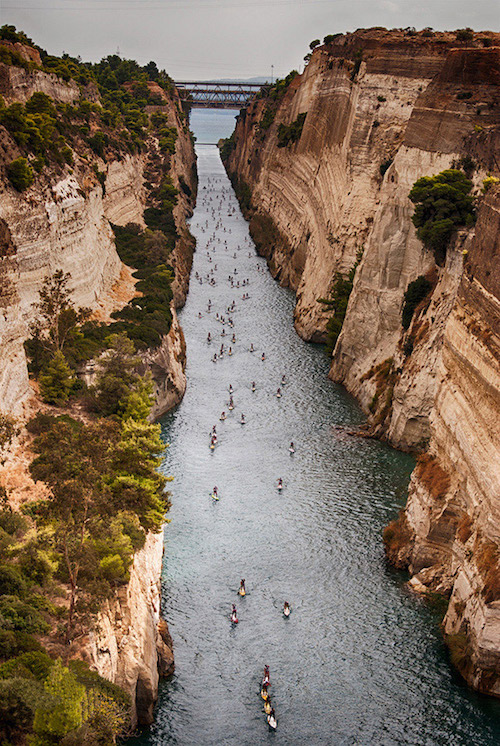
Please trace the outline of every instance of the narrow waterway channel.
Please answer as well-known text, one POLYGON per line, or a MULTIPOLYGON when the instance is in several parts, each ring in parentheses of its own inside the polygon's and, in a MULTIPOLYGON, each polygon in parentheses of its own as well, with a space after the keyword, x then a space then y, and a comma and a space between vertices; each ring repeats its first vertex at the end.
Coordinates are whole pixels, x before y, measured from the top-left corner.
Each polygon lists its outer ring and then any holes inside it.
MULTIPOLYGON (((254 248, 215 146, 198 144, 199 201, 190 227, 198 243, 188 300, 180 316, 186 337, 188 388, 183 403, 163 421, 163 435, 169 443, 164 470, 173 475, 171 521, 167 527, 163 587, 164 610, 174 642, 176 674, 161 686, 155 724, 133 743, 190 745, 329 744, 491 745, 500 742, 500 710, 497 702, 476 696, 464 686, 449 665, 438 627, 438 615, 405 589, 405 577, 386 566, 381 539, 382 529, 403 504, 413 459, 378 442, 350 437, 347 430, 364 420, 361 411, 343 390, 327 380, 328 361, 322 348, 303 343, 293 330, 293 295, 274 282, 254 248), (277 733, 269 732, 259 691, 264 665, 270 665, 272 702, 279 720, 277 733), (216 424, 218 445, 210 451, 209 434, 216 424), (237 604, 239 624, 230 624, 231 603, 237 604), (216 321, 216 314, 234 318, 234 328, 216 321), (234 351, 211 362, 223 343, 234 351), (246 598, 236 595, 241 577, 246 579, 246 598), (228 412, 229 384, 234 388, 234 411, 228 412), (292 615, 286 620, 281 611, 285 600, 291 604, 292 615), (219 490, 218 503, 209 497, 215 484, 219 490), (284 490, 277 491, 277 479, 283 478, 284 490), (297 452, 289 454, 289 442, 293 441, 297 452), (229 417, 223 422, 218 419, 224 409, 229 417), (234 299, 236 311, 226 312, 234 299), (239 424, 243 412, 248 423, 239 424)), ((200 143, 213 142, 230 132, 234 113, 194 110, 191 124, 200 143)))

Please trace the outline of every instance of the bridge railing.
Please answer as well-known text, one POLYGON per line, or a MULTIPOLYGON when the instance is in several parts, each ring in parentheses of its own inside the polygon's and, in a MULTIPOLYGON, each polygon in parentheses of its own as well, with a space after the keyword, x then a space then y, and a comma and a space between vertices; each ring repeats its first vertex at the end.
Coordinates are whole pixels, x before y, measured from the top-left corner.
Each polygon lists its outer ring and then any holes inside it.
POLYGON ((175 84, 179 92, 181 99, 187 100, 193 107, 236 108, 241 108, 266 84, 252 83, 244 83, 220 81, 176 81, 175 84))

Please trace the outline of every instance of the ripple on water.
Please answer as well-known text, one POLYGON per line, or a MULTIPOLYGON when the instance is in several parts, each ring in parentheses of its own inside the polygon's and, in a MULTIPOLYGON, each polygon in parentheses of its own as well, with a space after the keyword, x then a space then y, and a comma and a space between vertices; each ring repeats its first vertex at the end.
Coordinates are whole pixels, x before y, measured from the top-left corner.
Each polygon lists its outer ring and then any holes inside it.
POLYGON ((326 378, 328 362, 321 349, 304 343, 293 331, 293 296, 256 267, 265 265, 256 257, 240 212, 223 221, 233 232, 223 234, 232 248, 245 245, 235 259, 219 245, 213 263, 209 263, 203 246, 208 236, 195 227, 207 219, 203 188, 209 178, 228 195, 229 186, 215 148, 197 146, 201 196, 191 225, 198 242, 193 271, 204 275, 217 263, 217 288, 193 281, 181 319, 188 347, 188 389, 183 403, 163 421, 163 434, 171 444, 165 456, 164 473, 173 474, 171 522, 166 529, 166 552, 162 579, 164 611, 174 640, 177 673, 161 686, 155 724, 136 741, 151 744, 255 746, 273 740, 277 745, 312 744, 483 746, 500 742, 499 707, 467 690, 450 670, 435 617, 423 603, 405 590, 403 576, 385 565, 380 532, 404 501, 412 459, 377 442, 352 438, 345 432, 364 420, 351 398, 326 378), (221 343, 215 315, 236 298, 234 355, 213 365, 209 358, 221 343), (271 666, 272 695, 279 719, 278 733, 269 735, 258 691, 264 662, 271 666), (250 277, 248 302, 224 281, 237 264, 239 277, 250 277), (233 385, 236 408, 225 422, 218 422, 221 411, 227 407, 229 382, 233 385), (212 454, 207 443, 214 423, 220 443, 212 454), (232 602, 237 605, 240 622, 235 628, 228 622, 232 602), (288 379, 281 401, 275 395, 284 372, 288 379), (284 599, 291 603, 292 615, 285 621, 281 612, 284 599), (246 578, 247 597, 237 597, 239 579, 246 578), (215 504, 208 495, 216 484, 222 498, 215 504), (213 301, 214 314, 205 314, 208 297, 213 301), (279 476, 285 481, 282 495, 275 489, 279 476), (217 343, 206 345, 207 331, 216 336, 217 343), (292 458, 287 450, 291 439, 297 447, 292 458), (238 423, 242 410, 249 421, 244 427, 238 423), (249 390, 252 379, 258 384, 256 393, 249 390), (251 341, 259 352, 248 352, 251 341))

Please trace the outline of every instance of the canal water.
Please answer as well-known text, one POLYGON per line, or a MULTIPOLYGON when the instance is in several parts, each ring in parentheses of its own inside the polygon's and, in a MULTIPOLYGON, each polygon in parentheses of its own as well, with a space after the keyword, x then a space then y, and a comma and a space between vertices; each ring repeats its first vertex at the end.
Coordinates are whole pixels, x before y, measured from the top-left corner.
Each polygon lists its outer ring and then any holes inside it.
POLYGON ((395 744, 477 746, 500 743, 500 710, 498 703, 471 693, 451 669, 439 630, 437 613, 406 590, 405 576, 386 565, 381 538, 383 528, 404 503, 413 459, 378 442, 350 437, 349 430, 364 421, 363 413, 343 389, 327 380, 328 360, 322 348, 302 342, 293 329, 293 294, 275 283, 254 248, 215 146, 201 144, 231 133, 235 112, 194 110, 191 123, 198 140, 199 199, 190 227, 198 242, 187 303, 180 316, 187 343, 187 394, 178 409, 163 420, 163 436, 169 443, 164 470, 174 476, 163 572, 163 605, 174 643, 176 673, 161 685, 155 723, 133 743, 152 744, 256 746, 260 744, 364 745, 395 744), (270 666, 272 702, 279 722, 276 733, 268 729, 259 690, 265 663, 270 666), (213 451, 208 447, 213 424, 219 440, 213 451), (237 596, 240 578, 246 579, 246 598, 237 596), (236 604, 239 624, 230 624, 231 604, 236 604), (293 611, 287 620, 281 612, 286 599, 293 611), (216 315, 233 318, 233 328, 218 321, 216 315), (234 410, 228 411, 229 385, 233 387, 234 410), (212 487, 218 486, 219 501, 211 499, 212 487), (226 353, 212 362, 224 342, 226 353), (284 489, 278 492, 277 479, 282 478, 284 489), (234 299, 236 311, 226 311, 234 299), (218 420, 224 409, 228 419, 218 420))

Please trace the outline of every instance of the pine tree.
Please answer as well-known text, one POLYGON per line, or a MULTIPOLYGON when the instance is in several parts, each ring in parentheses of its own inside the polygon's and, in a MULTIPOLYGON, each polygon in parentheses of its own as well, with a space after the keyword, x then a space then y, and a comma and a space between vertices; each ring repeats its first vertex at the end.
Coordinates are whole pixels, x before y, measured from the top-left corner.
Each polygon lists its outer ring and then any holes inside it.
POLYGON ((87 699, 85 687, 77 682, 75 675, 58 660, 54 663, 44 687, 48 699, 36 709, 33 729, 39 743, 56 743, 69 732, 81 726, 84 718, 84 713, 86 709, 87 699))
POLYGON ((40 376, 40 390, 43 400, 48 403, 59 405, 65 403, 67 400, 73 384, 73 378, 69 367, 62 352, 58 350, 45 370, 44 374, 40 376))

